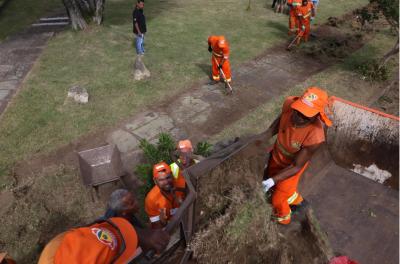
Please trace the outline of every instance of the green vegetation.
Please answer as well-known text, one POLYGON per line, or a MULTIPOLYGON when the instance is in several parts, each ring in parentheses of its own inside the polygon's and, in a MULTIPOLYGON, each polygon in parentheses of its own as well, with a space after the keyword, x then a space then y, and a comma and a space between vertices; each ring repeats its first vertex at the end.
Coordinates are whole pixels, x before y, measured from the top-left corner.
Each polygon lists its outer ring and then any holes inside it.
MULTIPOLYGON (((22 0, 10 0, 2 11, 0 15, 0 42, 8 36, 16 33, 27 27, 41 17, 47 14, 52 11, 56 8, 62 7, 62 0, 28 0, 30 1, 22 0)), ((0 3, 1 6, 1 0, 0 3)))
POLYGON ((176 147, 176 143, 171 135, 167 133, 160 133, 156 144, 153 144, 144 139, 140 143, 140 148, 143 152, 147 163, 141 164, 138 165, 135 171, 144 184, 140 189, 140 196, 144 197, 147 193, 154 185, 152 174, 152 169, 154 165, 162 161, 167 162, 165 163, 170 164, 173 162, 172 158, 172 154, 176 147))
MULTIPOLYGON (((327 90, 330 95, 334 95, 361 104, 368 104, 371 97, 382 89, 382 83, 376 82, 371 82, 362 74, 358 72, 357 67, 370 60, 375 60, 381 57, 389 49, 396 38, 388 29, 378 32, 373 40, 366 44, 359 50, 347 57, 344 62, 333 66, 322 72, 311 77, 304 82, 297 85, 289 90, 283 95, 257 108, 253 111, 222 131, 211 139, 213 143, 228 138, 264 132, 280 112, 285 97, 293 95, 300 95, 308 86, 318 86, 327 90)), ((398 59, 389 62, 386 69, 388 76, 398 70, 398 59)))
MULTIPOLYGON (((26 81, 23 88, 4 115, 0 125, 0 182, 2 186, 10 185, 11 181, 7 175, 15 162, 28 158, 35 153, 46 153, 81 136, 87 132, 113 125, 118 121, 136 113, 147 106, 156 104, 183 91, 192 82, 207 75, 210 63, 206 45, 207 36, 211 34, 225 34, 231 43, 232 61, 233 67, 260 54, 266 49, 281 41, 286 41, 287 16, 273 13, 262 0, 252 1, 251 11, 245 11, 247 1, 215 1, 177 0, 165 2, 153 1, 146 2, 145 11, 148 21, 145 62, 152 74, 152 79, 139 82, 132 80, 132 69, 134 54, 131 19, 132 0, 109 0, 105 10, 105 24, 101 27, 93 25, 86 31, 78 32, 68 31, 60 34, 53 38, 26 81), (65 101, 67 89, 75 84, 86 87, 90 95, 89 103, 85 105, 77 105, 65 101)), ((320 8, 320 20, 330 16, 338 16, 368 2, 365 0, 347 1, 339 0, 340 4, 334 2, 322 1, 320 8)))
POLYGON ((199 155, 205 157, 206 157, 210 156, 213 150, 213 145, 206 141, 202 141, 197 144, 195 149, 194 154, 199 155))
POLYGON ((380 81, 387 80, 389 76, 389 73, 387 68, 384 64, 382 67, 377 59, 370 59, 372 60, 364 61, 358 66, 356 70, 366 79, 372 81, 380 81))

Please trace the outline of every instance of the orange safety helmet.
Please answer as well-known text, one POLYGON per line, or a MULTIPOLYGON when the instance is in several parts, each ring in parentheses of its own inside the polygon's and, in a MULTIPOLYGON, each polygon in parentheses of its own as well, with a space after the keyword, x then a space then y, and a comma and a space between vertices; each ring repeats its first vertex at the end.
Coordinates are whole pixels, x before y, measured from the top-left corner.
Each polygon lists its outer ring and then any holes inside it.
POLYGON ((153 178, 155 179, 161 176, 168 175, 166 174, 171 174, 171 170, 170 166, 166 163, 165 162, 161 162, 159 163, 154 165, 153 168, 153 178))
POLYGON ((191 141, 187 139, 188 140, 182 140, 178 142, 178 144, 177 149, 182 152, 194 151, 193 150, 193 149, 191 141))

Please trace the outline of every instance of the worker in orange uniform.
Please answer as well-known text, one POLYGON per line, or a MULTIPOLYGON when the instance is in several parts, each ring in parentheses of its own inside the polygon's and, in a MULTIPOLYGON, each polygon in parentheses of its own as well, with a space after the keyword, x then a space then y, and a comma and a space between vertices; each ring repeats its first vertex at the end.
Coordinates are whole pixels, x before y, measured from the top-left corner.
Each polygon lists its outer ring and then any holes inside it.
POLYGON ((186 194, 186 182, 184 177, 183 176, 181 169, 185 169, 199 162, 198 160, 193 158, 193 149, 191 141, 188 139, 184 140, 182 140, 178 142, 177 151, 178 151, 179 159, 175 162, 170 165, 171 170, 174 180, 175 189, 179 191, 184 191, 186 194))
POLYGON ((224 36, 210 36, 208 39, 208 50, 213 54, 211 59, 212 63, 212 73, 213 83, 220 82, 220 74, 221 76, 220 70, 222 70, 225 75, 225 82, 231 82, 231 73, 229 59, 229 46, 227 41, 224 36))
POLYGON ((153 178, 155 185, 150 191, 147 195, 145 199, 145 210, 150 220, 152 228, 156 228, 155 229, 164 227, 176 212, 183 200, 185 195, 184 191, 176 190, 175 187, 173 177, 170 168, 164 161, 153 166, 153 178))
POLYGON ((4 253, 0 253, 0 264, 16 264, 16 263, 7 253, 3 252, 4 253))
POLYGON ((298 30, 299 24, 297 13, 296 9, 301 5, 301 0, 287 0, 287 4, 289 9, 289 28, 288 35, 296 34, 298 30))
POLYGON ((42 253, 39 260, 38 264, 101 263, 127 263, 141 254, 142 250, 145 252, 153 249, 159 252, 163 252, 169 241, 169 234, 162 230, 154 230, 140 226, 132 222, 132 216, 139 211, 138 203, 135 196, 127 191, 119 189, 113 192, 109 200, 108 204, 114 212, 112 216, 108 217, 104 217, 87 226, 72 229, 58 235, 47 244, 42 253))
POLYGON ((297 191, 297 186, 300 178, 306 169, 311 158, 325 140, 324 125, 331 126, 332 124, 325 113, 325 109, 328 103, 328 96, 326 92, 316 87, 309 87, 301 97, 288 97, 283 104, 281 115, 275 121, 273 125, 274 134, 278 133, 277 138, 270 156, 262 184, 265 192, 269 191, 273 186, 272 203, 277 221, 281 224, 289 224, 291 219, 291 205, 301 205, 303 198, 297 191))
POLYGON ((301 44, 300 43, 302 39, 306 42, 308 41, 310 33, 310 29, 311 21, 313 21, 315 17, 315 11, 314 4, 310 1, 307 0, 303 0, 301 6, 300 6, 296 9, 297 17, 298 15, 299 27, 299 36, 297 40, 297 44, 301 44))
POLYGON ((158 252, 163 252, 169 241, 169 236, 165 231, 159 230, 141 229, 136 230, 128 220, 122 217, 113 217, 106 220, 100 220, 94 223, 84 227, 75 228, 58 235, 49 242, 44 249, 40 257, 38 264, 60 264, 83 263, 99 263, 103 264, 120 263, 128 263, 140 255, 142 251, 140 247, 147 248, 147 250, 154 249, 158 252))

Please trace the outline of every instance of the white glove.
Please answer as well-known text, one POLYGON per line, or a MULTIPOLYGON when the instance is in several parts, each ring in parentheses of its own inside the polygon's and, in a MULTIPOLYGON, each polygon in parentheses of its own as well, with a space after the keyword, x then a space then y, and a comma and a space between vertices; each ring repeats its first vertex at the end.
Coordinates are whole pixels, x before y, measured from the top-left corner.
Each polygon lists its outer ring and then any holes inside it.
POLYGON ((275 184, 274 180, 271 178, 268 179, 262 182, 262 187, 263 185, 264 192, 269 192, 267 191, 275 185, 275 184))

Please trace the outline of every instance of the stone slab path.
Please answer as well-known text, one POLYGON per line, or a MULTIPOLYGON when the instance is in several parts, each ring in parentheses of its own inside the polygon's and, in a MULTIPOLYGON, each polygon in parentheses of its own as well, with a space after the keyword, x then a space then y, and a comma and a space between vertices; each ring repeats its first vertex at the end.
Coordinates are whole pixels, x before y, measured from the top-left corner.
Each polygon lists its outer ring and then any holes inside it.
MULTIPOLYGON (((312 75, 325 69, 328 65, 303 56, 293 54, 288 52, 283 48, 275 48, 264 56, 242 65, 233 72, 233 85, 235 90, 233 95, 225 95, 223 84, 211 85, 203 84, 197 85, 189 91, 162 105, 139 114, 110 132, 106 138, 107 143, 117 145, 122 154, 123 162, 127 170, 140 161, 138 157, 141 152, 139 148, 140 140, 145 139, 151 142, 156 142, 158 134, 162 132, 172 133, 176 140, 189 138, 195 142, 201 141, 214 134, 219 132, 226 126, 244 116, 258 106, 276 98, 295 85, 304 81, 312 75)), ((207 79, 202 82, 207 83, 207 79)))
MULTIPOLYGON (((17 92, 23 81, 46 46, 47 42, 54 34, 56 32, 63 29, 65 25, 57 25, 53 26, 52 23, 41 26, 41 19, 39 21, 24 31, 8 38, 4 41, 0 43, 0 117, 13 97, 17 92)), ((58 14, 53 17, 61 16, 58 14)), ((53 16, 49 16, 50 19, 53 16)))

